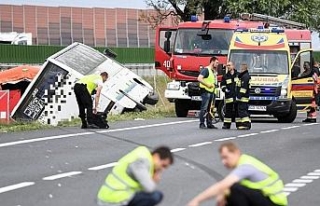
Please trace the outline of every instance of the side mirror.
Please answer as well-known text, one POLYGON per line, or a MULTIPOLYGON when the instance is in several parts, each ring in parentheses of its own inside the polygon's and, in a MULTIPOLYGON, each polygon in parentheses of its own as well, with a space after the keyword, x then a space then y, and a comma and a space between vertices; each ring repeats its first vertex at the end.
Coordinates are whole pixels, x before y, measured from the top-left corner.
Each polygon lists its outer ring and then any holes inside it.
POLYGON ((203 40, 204 40, 208 41, 212 39, 212 38, 211 34, 209 34, 201 36, 203 40))
POLYGON ((197 34, 198 37, 199 35, 202 39, 203 40, 211 40, 212 39, 212 35, 211 34, 207 34, 207 31, 199 31, 197 34))
POLYGON ((170 43, 170 42, 171 41, 167 40, 165 41, 164 42, 164 46, 163 47, 165 52, 168 52, 166 53, 170 52, 170 46, 171 48, 170 43))
POLYGON ((170 31, 166 31, 165 33, 165 37, 167 40, 171 38, 172 32, 170 31))

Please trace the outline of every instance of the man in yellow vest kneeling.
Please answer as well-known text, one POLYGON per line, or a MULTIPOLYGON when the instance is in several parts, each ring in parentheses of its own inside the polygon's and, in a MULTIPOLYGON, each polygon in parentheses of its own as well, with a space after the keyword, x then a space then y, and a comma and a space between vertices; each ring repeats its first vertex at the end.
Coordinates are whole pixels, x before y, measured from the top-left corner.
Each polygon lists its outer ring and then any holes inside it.
POLYGON ((163 196, 161 192, 156 190, 156 184, 159 182, 161 173, 174 162, 173 155, 168 147, 159 147, 151 152, 145 146, 140 146, 129 153, 120 159, 117 164, 108 175, 105 180, 98 193, 98 205, 103 206, 154 206, 158 204, 162 201, 163 196))
POLYGON ((89 128, 98 128, 98 126, 93 123, 93 113, 97 113, 97 109, 103 84, 108 78, 108 74, 107 72, 103 72, 99 75, 100 74, 95 74, 87 75, 83 77, 78 81, 76 83, 74 87, 74 90, 79 109, 79 116, 82 122, 82 126, 81 127, 82 129, 89 128), (95 106, 93 109, 92 92, 96 90, 95 102, 95 106))
POLYGON ((253 157, 245 154, 241 154, 240 150, 233 142, 226 142, 220 146, 219 150, 222 161, 225 167, 234 170, 228 176, 219 182, 213 185, 194 198, 193 200, 189 202, 188 206, 197 206, 204 201, 215 197, 219 206, 287 206, 288 204, 287 197, 283 190, 284 186, 282 181, 276 172, 265 164, 253 157))

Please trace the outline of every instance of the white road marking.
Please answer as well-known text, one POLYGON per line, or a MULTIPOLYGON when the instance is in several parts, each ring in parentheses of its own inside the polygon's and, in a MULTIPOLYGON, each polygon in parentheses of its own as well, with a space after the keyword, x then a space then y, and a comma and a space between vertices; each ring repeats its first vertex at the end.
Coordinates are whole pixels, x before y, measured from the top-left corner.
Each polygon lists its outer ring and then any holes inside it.
POLYGON ((221 142, 222 141, 226 141, 236 139, 236 137, 229 137, 227 138, 223 138, 215 140, 213 141, 221 142))
POLYGON ((294 192, 298 190, 298 188, 290 187, 288 188, 286 187, 282 189, 284 190, 282 191, 287 192, 294 192))
POLYGON ((247 134, 236 136, 240 138, 245 137, 253 136, 259 134, 257 133, 251 133, 247 134))
POLYGON ((312 172, 310 173, 306 174, 309 176, 320 176, 320 172, 312 172))
POLYGON ((311 179, 297 179, 292 181, 294 183, 310 183, 314 181, 311 179))
POLYGON ((110 130, 106 130, 93 132, 88 132, 76 133, 60 135, 43 137, 39 138, 31 139, 27 140, 17 141, 5 143, 0 144, 0 148, 5 147, 11 146, 24 144, 38 142, 51 140, 67 138, 79 136, 89 135, 97 133, 108 133, 122 131, 134 130, 141 129, 156 127, 166 126, 171 125, 188 123, 195 122, 199 121, 197 120, 188 120, 184 121, 176 121, 172 122, 155 124, 140 126, 124 128, 110 130))
POLYGON ((301 127, 299 126, 292 126, 283 128, 281 129, 285 130, 297 128, 301 127))
POLYGON ((3 193, 14 190, 30 186, 36 184, 33 182, 24 182, 20 183, 4 187, 0 188, 0 194, 3 193))
POLYGON ((43 137, 34 139, 19 141, 4 143, 0 144, 0 148, 5 147, 11 146, 24 144, 37 142, 50 140, 66 138, 78 136, 87 135, 93 134, 93 132, 86 132, 82 133, 77 133, 61 135, 47 137, 43 137))
POLYGON ((187 148, 174 148, 176 149, 172 149, 171 152, 173 153, 185 150, 187 148))
POLYGON ((303 183, 289 183, 284 186, 286 187, 303 187, 307 184, 303 183))
POLYGON ((314 170, 314 172, 311 172, 304 176, 302 176, 298 179, 296 179, 291 182, 286 184, 284 187, 283 191, 287 193, 289 193, 288 195, 290 195, 290 193, 294 192, 312 182, 315 180, 320 178, 320 172, 317 172, 320 170, 314 170))
POLYGON ((170 125, 181 124, 195 122, 200 121, 198 120, 188 120, 184 121, 177 121, 173 122, 161 123, 149 125, 138 126, 126 128, 113 129, 109 130, 95 131, 98 133, 107 133, 123 131, 133 130, 149 128, 156 127, 166 126, 170 125))
POLYGON ((310 123, 306 124, 302 124, 305 126, 317 125, 320 124, 320 123, 310 123))
POLYGON ((318 169, 313 172, 320 172, 320 169, 318 169))
POLYGON ((74 171, 72 172, 64 173, 50 176, 42 178, 44 179, 42 180, 47 180, 52 181, 50 180, 55 180, 67 177, 69 177, 83 173, 80 171, 74 171))
POLYGON ((299 178, 304 179, 310 179, 315 180, 320 178, 319 176, 303 176, 299 178))
POLYGON ((283 192, 284 195, 288 196, 292 193, 289 192, 283 192))
POLYGON ((189 145, 189 147, 198 147, 206 145, 212 144, 212 142, 204 142, 200 143, 189 145))
POLYGON ((271 129, 273 130, 268 130, 262 131, 259 133, 270 133, 280 131, 277 129, 271 129))
POLYGON ((113 163, 109 163, 107 164, 94 167, 88 168, 88 170, 95 171, 104 169, 113 167, 118 164, 116 163, 118 162, 111 162, 113 163))

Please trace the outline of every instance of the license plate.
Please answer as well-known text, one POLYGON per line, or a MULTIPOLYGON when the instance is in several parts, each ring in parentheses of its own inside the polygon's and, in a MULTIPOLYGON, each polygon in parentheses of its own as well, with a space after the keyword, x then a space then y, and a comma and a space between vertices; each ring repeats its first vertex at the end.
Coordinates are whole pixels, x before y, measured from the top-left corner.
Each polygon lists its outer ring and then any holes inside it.
POLYGON ((266 111, 267 110, 266 106, 262 106, 250 105, 249 108, 249 110, 254 111, 266 111))
POLYGON ((202 100, 201 96, 193 96, 192 95, 191 100, 196 101, 201 101, 202 100))

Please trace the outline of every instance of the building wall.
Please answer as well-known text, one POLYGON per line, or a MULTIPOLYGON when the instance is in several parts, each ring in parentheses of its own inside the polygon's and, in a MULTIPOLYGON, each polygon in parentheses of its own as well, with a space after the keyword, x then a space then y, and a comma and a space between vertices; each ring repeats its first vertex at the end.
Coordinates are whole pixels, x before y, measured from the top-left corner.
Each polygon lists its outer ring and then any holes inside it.
MULTIPOLYGON (((111 47, 151 47, 154 45, 155 31, 149 27, 147 23, 138 20, 142 11, 137 9, 128 9, 118 8, 114 9, 108 8, 91 8, 69 7, 53 7, 22 5, 0 5, 0 32, 21 32, 32 33, 33 40, 33 44, 38 45, 68 45, 73 42, 80 42, 91 46, 100 47, 106 46, 111 47)), ((175 20, 171 17, 164 23, 167 25, 173 25, 175 20)), ((142 10, 148 14, 151 14, 156 11, 150 10, 142 10)))

